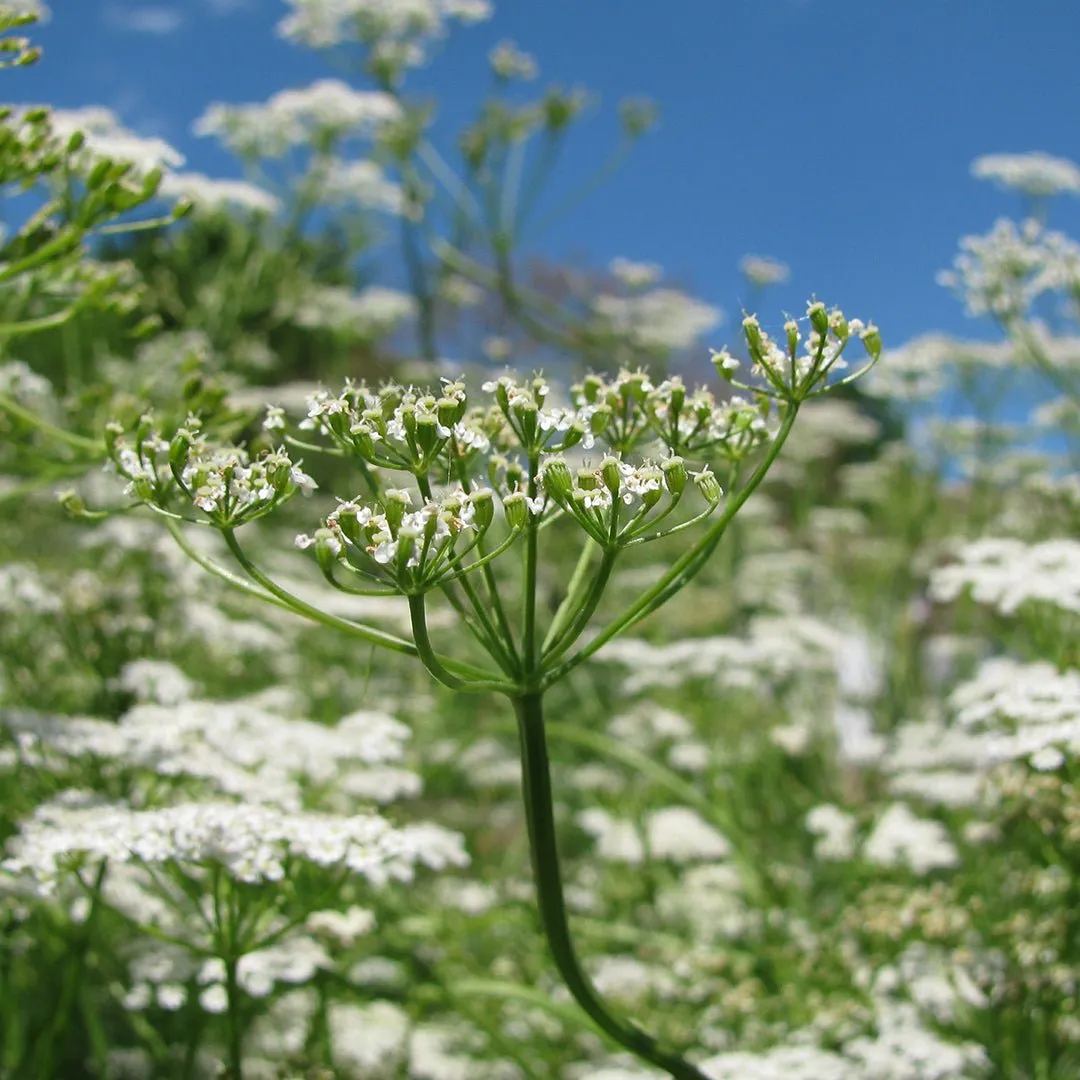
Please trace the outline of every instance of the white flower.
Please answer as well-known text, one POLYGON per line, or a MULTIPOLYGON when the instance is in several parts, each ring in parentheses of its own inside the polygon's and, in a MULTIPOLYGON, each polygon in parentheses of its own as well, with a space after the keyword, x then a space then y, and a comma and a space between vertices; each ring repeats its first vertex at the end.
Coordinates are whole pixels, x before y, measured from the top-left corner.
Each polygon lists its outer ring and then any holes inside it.
POLYGON ((308 916, 305 925, 312 934, 323 934, 334 938, 340 944, 346 946, 352 944, 360 937, 369 933, 377 925, 374 913, 368 909, 354 905, 344 912, 329 910, 313 912, 308 916))
POLYGON ((690 347, 704 334, 716 328, 724 318, 721 310, 673 289, 656 289, 649 292, 631 297, 600 295, 594 302, 594 310, 610 327, 613 332, 625 337, 632 343, 644 348, 676 350, 690 347))
POLYGON ((596 840, 597 855, 601 860, 639 864, 644 861, 644 846, 638 831, 634 824, 627 820, 615 818, 600 808, 590 808, 579 813, 576 820, 579 826, 596 840))
POLYGON ((277 24, 277 33, 287 40, 314 48, 327 48, 360 38, 389 55, 399 56, 409 66, 417 66, 423 62, 425 54, 416 39, 442 37, 447 20, 456 19, 466 23, 482 21, 490 17, 492 7, 488 0, 286 0, 292 11, 277 24))
POLYGON ((960 243, 961 253, 954 259, 953 270, 938 273, 939 282, 958 293, 965 302, 968 314, 975 316, 990 314, 1004 321, 1026 316, 1037 299, 1047 293, 1071 288, 1080 277, 1080 245, 1060 232, 1048 230, 1036 219, 1025 220, 1019 227, 1012 221, 1000 219, 986 236, 965 236, 960 243))
POLYGON ((213 863, 223 867, 234 878, 249 883, 281 881, 289 858, 305 859, 323 866, 340 865, 380 885, 391 879, 409 880, 417 861, 434 869, 467 862, 461 837, 433 825, 412 825, 397 831, 375 814, 346 818, 308 812, 283 812, 268 806, 219 803, 189 803, 156 810, 133 810, 118 806, 91 807, 83 810, 58 812, 55 807, 41 807, 33 817, 23 822, 14 854, 0 865, 11 872, 28 875, 45 895, 51 892, 74 858, 85 857, 121 864, 134 860, 147 864, 169 862, 188 868, 213 863))
POLYGON ((224 1014, 228 1007, 228 997, 225 987, 218 982, 209 986, 199 994, 199 1002, 204 1011, 214 1014, 224 1014))
MULTIPOLYGON (((411 295, 388 287, 372 285, 357 293, 344 286, 312 285, 297 297, 283 298, 278 305, 279 314, 292 319, 300 326, 316 329, 349 330, 362 337, 373 338, 386 335, 399 323, 414 316, 417 302, 411 295)), ((348 407, 342 401, 341 408, 348 407)))
POLYGON ((319 193, 321 198, 328 202, 356 205, 361 208, 391 214, 401 214, 403 205, 403 193, 400 186, 387 178, 380 166, 371 160, 342 161, 335 160, 318 173, 319 193))
POLYGON ((897 802, 890 805, 879 820, 863 847, 863 857, 876 864, 893 867, 904 866, 923 876, 933 870, 951 868, 959 865, 959 856, 943 823, 916 817, 904 803, 897 802))
POLYGON ((806 815, 806 830, 817 838, 814 851, 817 858, 828 861, 846 861, 854 855, 857 824, 853 817, 832 804, 823 804, 816 807, 806 815))
POLYGON ((740 269, 750 284, 759 287, 786 283, 790 277, 790 268, 782 262, 766 257, 754 255, 746 255, 740 262, 740 269))
POLYGON ((131 162, 138 173, 146 173, 156 168, 173 169, 181 167, 185 162, 184 156, 172 146, 159 138, 140 136, 124 127, 112 110, 97 105, 68 110, 52 110, 50 117, 52 129, 58 137, 65 140, 77 131, 85 136, 85 145, 78 158, 80 170, 89 171, 101 159, 131 162))
POLYGON ((265 190, 246 181, 210 178, 202 173, 167 173, 162 179, 157 193, 166 198, 186 197, 192 200, 197 208, 233 208, 273 214, 281 208, 280 200, 265 190))
POLYGON ((530 81, 536 78, 539 72, 538 66, 534 57, 520 50, 513 41, 505 40, 497 44, 491 51, 488 58, 493 70, 500 78, 530 81))
POLYGON ((1007 189, 1014 190, 1029 196, 1044 197, 1065 193, 1080 194, 1080 167, 1072 161, 1041 152, 984 155, 974 160, 971 166, 971 174, 978 179, 988 179, 1007 189))
POLYGON ((723 859, 731 853, 731 847, 726 838, 695 811, 685 807, 669 807, 651 812, 645 819, 645 828, 649 853, 656 859, 666 859, 679 864, 694 861, 709 861, 723 859))
POLYGON ((942 602, 952 601, 968 589, 976 602, 990 605, 1002 614, 1012 615, 1025 604, 1034 603, 1055 607, 1073 613, 1080 613, 1080 542, 1070 538, 1052 539, 1033 544, 1010 538, 984 538, 964 545, 957 553, 957 561, 933 572, 929 591, 932 599, 942 602))
POLYGON ((35 15, 39 22, 47 22, 51 17, 50 8, 41 0, 4 0, 4 6, 10 8, 14 13, 35 15))
POLYGON ((211 104, 193 126, 194 135, 215 137, 241 157, 280 157, 293 148, 305 145, 317 137, 329 135, 336 138, 371 137, 385 124, 401 117, 401 106, 391 95, 378 91, 358 91, 337 79, 321 79, 304 88, 279 91, 264 103, 232 105, 218 102, 211 104))
POLYGON ((155 703, 163 705, 176 705, 191 698, 194 687, 192 681, 171 662, 145 659, 128 662, 121 670, 118 681, 120 688, 134 695, 138 701, 155 703))
POLYGON ((659 281, 662 275, 662 269, 659 265, 652 263, 635 262, 622 257, 616 257, 609 264, 609 269, 613 276, 622 284, 628 288, 635 289, 647 288, 659 281))
POLYGON ((409 1017, 400 1006, 384 1001, 375 1001, 362 1006, 338 1002, 330 1005, 327 1011, 327 1020, 334 1064, 351 1076, 370 1077, 388 1074, 391 1070, 395 1071, 405 1056, 410 1025, 409 1017))

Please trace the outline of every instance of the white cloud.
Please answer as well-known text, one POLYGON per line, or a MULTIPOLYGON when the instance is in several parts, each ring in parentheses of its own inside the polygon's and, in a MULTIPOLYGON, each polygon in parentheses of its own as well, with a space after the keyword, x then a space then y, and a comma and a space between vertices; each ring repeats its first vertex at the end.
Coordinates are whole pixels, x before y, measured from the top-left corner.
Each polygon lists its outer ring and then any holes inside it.
POLYGON ((132 6, 128 4, 110 3, 105 7, 104 16, 107 23, 119 29, 132 32, 163 36, 175 32, 183 24, 183 17, 180 11, 175 8, 164 6, 132 6))

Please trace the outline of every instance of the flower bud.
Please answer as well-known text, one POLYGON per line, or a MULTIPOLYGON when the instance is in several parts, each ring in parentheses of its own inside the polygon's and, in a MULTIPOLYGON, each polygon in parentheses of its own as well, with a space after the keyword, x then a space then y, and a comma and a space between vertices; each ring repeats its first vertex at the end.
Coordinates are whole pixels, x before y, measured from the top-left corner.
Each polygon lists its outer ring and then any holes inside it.
POLYGON ((850 332, 849 324, 845 317, 840 309, 834 308, 830 314, 829 325, 837 337, 843 342, 848 339, 850 332))
POLYGON ((585 402, 589 404, 597 404, 600 392, 603 386, 603 380, 598 376, 594 374, 590 374, 585 376, 580 386, 581 395, 585 402))
MULTIPOLYGON (((434 512, 428 512, 424 520, 423 537, 426 544, 430 544, 434 540, 439 527, 440 521, 454 519, 454 514, 444 508, 436 511, 432 508, 434 512)), ((457 533, 458 529, 452 529, 452 532, 457 533)), ((460 503, 457 508, 460 509, 460 503)))
POLYGON ((402 401, 403 395, 401 387, 396 384, 391 384, 382 388, 379 395, 379 408, 373 411, 377 413, 380 419, 387 420, 391 418, 402 401))
POLYGON ((704 498, 711 504, 715 505, 720 501, 723 495, 723 491, 717 479, 706 466, 701 472, 694 474, 694 480, 704 498))
POLYGON ((359 523, 358 508, 355 503, 347 502, 339 505, 338 509, 332 514, 332 519, 346 539, 355 545, 363 546, 366 542, 359 523))
POLYGON ((499 487, 498 478, 499 469, 505 470, 509 468, 509 461, 503 456, 494 454, 489 457, 487 465, 488 481, 492 488, 499 487))
POLYGON ((660 501, 663 496, 663 490, 660 488, 649 488, 641 493, 641 497, 644 509, 648 510, 654 507, 660 501))
POLYGON ((683 458, 675 455, 662 461, 661 466, 666 487, 671 494, 677 498, 681 495, 685 487, 688 475, 683 458))
POLYGON ((407 569, 421 538, 421 532, 413 526, 401 527, 396 539, 397 543, 396 564, 395 568, 397 573, 401 574, 407 569))
POLYGON ((711 350, 711 356, 712 362, 718 373, 723 379, 729 379, 739 369, 740 363, 726 348, 721 350, 711 350))
POLYGON ((871 323, 866 326, 864 330, 860 333, 860 338, 868 354, 875 362, 879 359, 882 348, 882 343, 879 330, 875 325, 871 323))
POLYGON ((585 429, 583 424, 578 420, 574 420, 566 430, 563 437, 561 448, 565 450, 577 445, 583 441, 585 434, 585 429))
POLYGON ((505 480, 508 487, 512 490, 520 486, 525 481, 525 472, 523 467, 519 461, 515 460, 508 460, 505 466, 505 480))
POLYGON ((494 503, 492 489, 479 489, 470 494, 469 499, 474 511, 474 524, 478 532, 485 532, 491 525, 494 515, 494 503))
POLYGON ((366 460, 372 460, 376 454, 375 444, 367 425, 355 425, 350 429, 351 445, 358 455, 366 460))
POLYGON ((793 319, 785 322, 784 327, 787 343, 789 355, 794 357, 797 354, 800 337, 797 322, 793 319))
POLYGON ((422 457, 426 458, 433 454, 438 447, 443 441, 438 434, 438 423, 436 417, 430 414, 423 414, 416 419, 415 430, 415 442, 422 457))
POLYGON ((755 362, 762 363, 764 342, 760 326, 756 317, 751 315, 744 318, 742 324, 749 351, 755 362))
POLYGON ((669 407, 671 411, 677 413, 681 410, 686 399, 686 389, 681 380, 672 380, 672 384, 669 389, 669 407))
POLYGON ((391 530, 392 535, 396 538, 407 507, 411 502, 411 496, 407 490, 399 489, 387 489, 384 494, 383 501, 383 511, 391 530))
POLYGON ((585 468, 577 470, 577 488, 586 491, 592 491, 597 489, 599 485, 599 478, 595 470, 585 468))
POLYGON ((497 404, 504 413, 509 411, 509 397, 505 379, 500 379, 494 384, 494 392, 497 404))
POLYGON ((814 330, 820 335, 824 335, 828 332, 829 326, 829 317, 823 302, 818 301, 809 304, 807 310, 807 314, 814 330))
POLYGON ((319 528, 314 535, 314 548, 317 561, 324 574, 330 574, 342 551, 342 545, 340 540, 331 528, 319 528))
POLYGON ((171 440, 168 457, 170 466, 174 471, 181 472, 186 465, 190 454, 191 442, 190 433, 184 429, 179 429, 171 440))
POLYGON ((601 477, 608 490, 613 496, 617 496, 621 487, 622 478, 621 477, 618 459, 608 456, 601 461, 600 470, 601 477))
POLYGON ((143 474, 141 474, 132 478, 132 487, 137 497, 146 502, 152 503, 155 501, 154 486, 150 478, 143 474))
POLYGON ((57 493, 57 500, 63 509, 70 515, 77 517, 86 513, 86 506, 84 501, 80 495, 73 489, 68 489, 57 493))
POLYGON ((515 419, 518 423, 524 445, 531 446, 535 443, 538 426, 538 404, 534 401, 528 400, 515 403, 512 411, 515 419))
POLYGON ((520 529, 527 526, 529 515, 525 494, 518 492, 512 492, 503 498, 503 508, 507 523, 511 529, 520 529))
POLYGON ((124 430, 122 425, 115 421, 110 421, 105 425, 104 436, 107 456, 111 458, 115 458, 117 444, 124 434, 124 430))
POLYGON ((150 170, 143 179, 141 195, 148 199, 153 197, 157 192, 163 177, 163 170, 158 167, 150 170))
POLYGON ((569 467, 563 458, 549 458, 542 468, 540 478, 545 490, 559 506, 565 506, 566 501, 569 497, 573 487, 573 482, 569 467))
POLYGON ((622 390, 622 395, 624 402, 632 401, 637 402, 644 401, 646 394, 645 388, 646 376, 641 372, 635 372, 623 381, 622 390))
POLYGON ((437 413, 440 424, 447 428, 451 428, 463 418, 467 407, 467 402, 444 396, 437 401, 437 413))
POLYGON ((139 419, 135 433, 136 446, 140 447, 153 434, 153 416, 149 413, 144 413, 139 419))
POLYGON ((611 422, 613 414, 611 408, 606 405, 600 405, 595 408, 590 417, 589 422, 590 431, 594 435, 602 435, 611 422))

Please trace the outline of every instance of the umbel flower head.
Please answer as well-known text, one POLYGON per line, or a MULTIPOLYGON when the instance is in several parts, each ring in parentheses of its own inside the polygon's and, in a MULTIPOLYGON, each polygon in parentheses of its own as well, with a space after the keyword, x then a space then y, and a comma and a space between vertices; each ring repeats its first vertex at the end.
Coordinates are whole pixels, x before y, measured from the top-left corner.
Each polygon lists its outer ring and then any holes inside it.
POLYGON ((128 482, 125 493, 166 512, 179 494, 183 496, 217 528, 233 528, 256 519, 276 508, 299 490, 311 492, 316 483, 294 463, 284 448, 266 451, 252 459, 245 447, 212 445, 202 434, 200 420, 194 416, 167 441, 155 428, 152 414, 144 414, 130 440, 120 425, 110 424, 105 432, 109 465, 128 482))
MULTIPOLYGON (((569 388, 568 398, 556 404, 556 391, 541 374, 523 378, 509 372, 484 383, 477 403, 460 380, 444 379, 433 389, 388 382, 377 388, 349 381, 337 393, 322 389, 312 396, 298 430, 323 438, 333 453, 355 460, 368 491, 340 502, 315 531, 298 536, 296 546, 313 551, 323 575, 337 588, 354 594, 391 593, 418 596, 484 568, 525 533, 563 519, 574 522, 600 549, 611 551, 681 532, 719 509, 725 492, 709 463, 721 462, 733 478, 740 463, 770 441, 776 428, 770 418, 825 390, 830 376, 847 365, 842 355, 853 336, 861 338, 872 364, 881 350, 877 330, 814 301, 808 306, 806 338, 794 320, 784 325, 784 346, 773 341, 752 315, 743 321, 754 384, 736 381, 739 363, 728 351, 713 353, 718 372, 739 391, 720 399, 705 387, 689 387, 676 375, 655 383, 645 370, 624 370, 610 376, 591 374, 569 388)), ((193 416, 167 439, 145 415, 130 435, 113 424, 107 432, 107 451, 114 470, 127 481, 126 493, 169 515, 185 517, 195 511, 205 523, 230 531, 274 511, 297 492, 311 493, 316 484, 282 445, 253 455, 244 447, 214 444, 193 416)), ((263 426, 267 433, 289 441, 283 410, 270 407, 263 426)))

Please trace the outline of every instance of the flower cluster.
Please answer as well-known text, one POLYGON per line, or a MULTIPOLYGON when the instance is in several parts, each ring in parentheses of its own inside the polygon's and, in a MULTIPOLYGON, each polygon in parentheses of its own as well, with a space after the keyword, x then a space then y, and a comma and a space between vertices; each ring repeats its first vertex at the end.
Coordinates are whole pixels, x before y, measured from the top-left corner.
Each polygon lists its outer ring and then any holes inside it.
MULTIPOLYGON (((790 319, 784 324, 785 346, 780 346, 762 329, 756 316, 747 315, 742 322, 751 359, 753 375, 767 384, 760 392, 786 401, 803 400, 823 390, 831 373, 845 369, 848 363, 841 356, 852 337, 858 336, 871 360, 863 372, 876 362, 882 349, 878 329, 857 319, 847 320, 840 308, 827 309, 821 301, 808 303, 807 314, 811 329, 804 340, 797 320, 790 319)), ((737 386, 743 385, 733 378, 740 364, 727 350, 713 351, 713 361, 721 375, 737 386)))
POLYGON ((338 79, 321 79, 306 88, 280 91, 261 104, 229 105, 221 103, 211 104, 193 126, 195 135, 215 137, 241 157, 277 158, 294 148, 316 141, 321 146, 330 145, 344 138, 375 135, 385 124, 401 119, 401 106, 391 95, 378 91, 357 91, 338 79))
POLYGON ((740 270, 750 284, 758 288, 763 288, 773 285, 785 284, 790 279, 790 269, 788 265, 778 260, 767 257, 754 255, 747 255, 740 262, 740 270))
POLYGON ((307 861, 322 867, 347 869, 377 884, 410 878, 417 863, 436 869, 468 863, 460 836, 434 825, 415 825, 397 829, 376 814, 344 817, 247 804, 217 803, 190 803, 154 810, 135 810, 122 806, 96 806, 76 809, 46 805, 23 824, 14 855, 0 864, 8 872, 27 876, 45 893, 54 889, 59 878, 87 860, 147 864, 174 863, 188 868, 215 863, 237 881, 249 883, 282 881, 291 860, 307 861))
MULTIPOLYGON (((342 502, 313 536, 302 534, 295 539, 299 549, 313 548, 323 572, 332 585, 346 592, 366 593, 367 589, 342 583, 333 572, 338 567, 371 584, 391 584, 404 595, 417 595, 447 583, 501 554, 509 540, 481 559, 463 565, 462 559, 479 545, 494 520, 493 492, 485 487, 467 493, 461 488, 437 501, 430 501, 411 512, 412 494, 406 489, 387 489, 375 507, 352 500, 342 502)), ((525 521, 507 507, 507 519, 511 529, 510 541, 525 521)), ((515 505, 508 495, 504 507, 515 505)))
POLYGON ((1003 188, 1016 191, 1033 198, 1043 198, 1064 193, 1080 195, 1080 168, 1072 161, 1041 152, 1030 152, 1019 154, 992 154, 980 156, 971 164, 971 172, 974 177, 992 181, 1003 188))
POLYGON ((990 315, 1006 323, 1025 317, 1037 299, 1045 294, 1064 289, 1075 289, 1080 278, 1080 245, 1062 233, 1048 229, 1036 219, 1025 220, 1019 227, 1008 219, 999 219, 987 235, 963 237, 951 270, 938 273, 939 282, 955 291, 964 300, 969 316, 990 315))
POLYGON ((1041 604, 1080 614, 1080 542, 1065 538, 1029 544, 1017 539, 987 537, 964 545, 958 553, 958 561, 934 571, 930 584, 930 597, 940 602, 950 602, 968 590, 976 602, 989 605, 1002 614, 1011 616, 1026 604, 1041 604))
POLYGON ((671 376, 656 385, 644 370, 631 371, 624 369, 610 380, 593 374, 571 388, 572 399, 578 408, 578 425, 605 440, 616 453, 627 453, 650 441, 659 441, 671 454, 697 457, 716 454, 731 460, 739 459, 767 438, 768 402, 759 400, 757 404, 737 395, 720 402, 704 386, 689 391, 680 376, 671 376))
POLYGON ((254 458, 242 447, 213 445, 200 431, 201 423, 195 416, 168 441, 155 429, 152 415, 143 415, 130 442, 120 424, 109 424, 106 441, 109 465, 128 482, 125 493, 166 512, 179 495, 184 496, 218 528, 231 529, 267 514, 299 491, 310 493, 317 485, 282 448, 265 452, 254 458))
POLYGON ((543 489, 560 508, 575 519, 585 532, 603 547, 615 547, 657 539, 695 524, 709 515, 720 503, 723 493, 719 483, 707 466, 698 472, 688 473, 682 458, 673 455, 657 463, 647 460, 635 467, 613 456, 605 456, 596 467, 584 467, 572 472, 565 458, 551 455, 545 459, 539 474, 543 489), (646 532, 673 512, 680 502, 686 489, 689 475, 708 504, 704 512, 672 529, 652 534, 646 532), (666 494, 668 498, 663 509, 656 509, 666 494))
POLYGON ((450 19, 472 24, 490 18, 492 8, 488 0, 287 0, 291 11, 278 23, 277 30, 280 36, 292 42, 319 49, 330 48, 349 42, 362 42, 370 48, 372 61, 376 68, 395 74, 404 68, 421 66, 425 60, 427 41, 443 37, 450 19))

